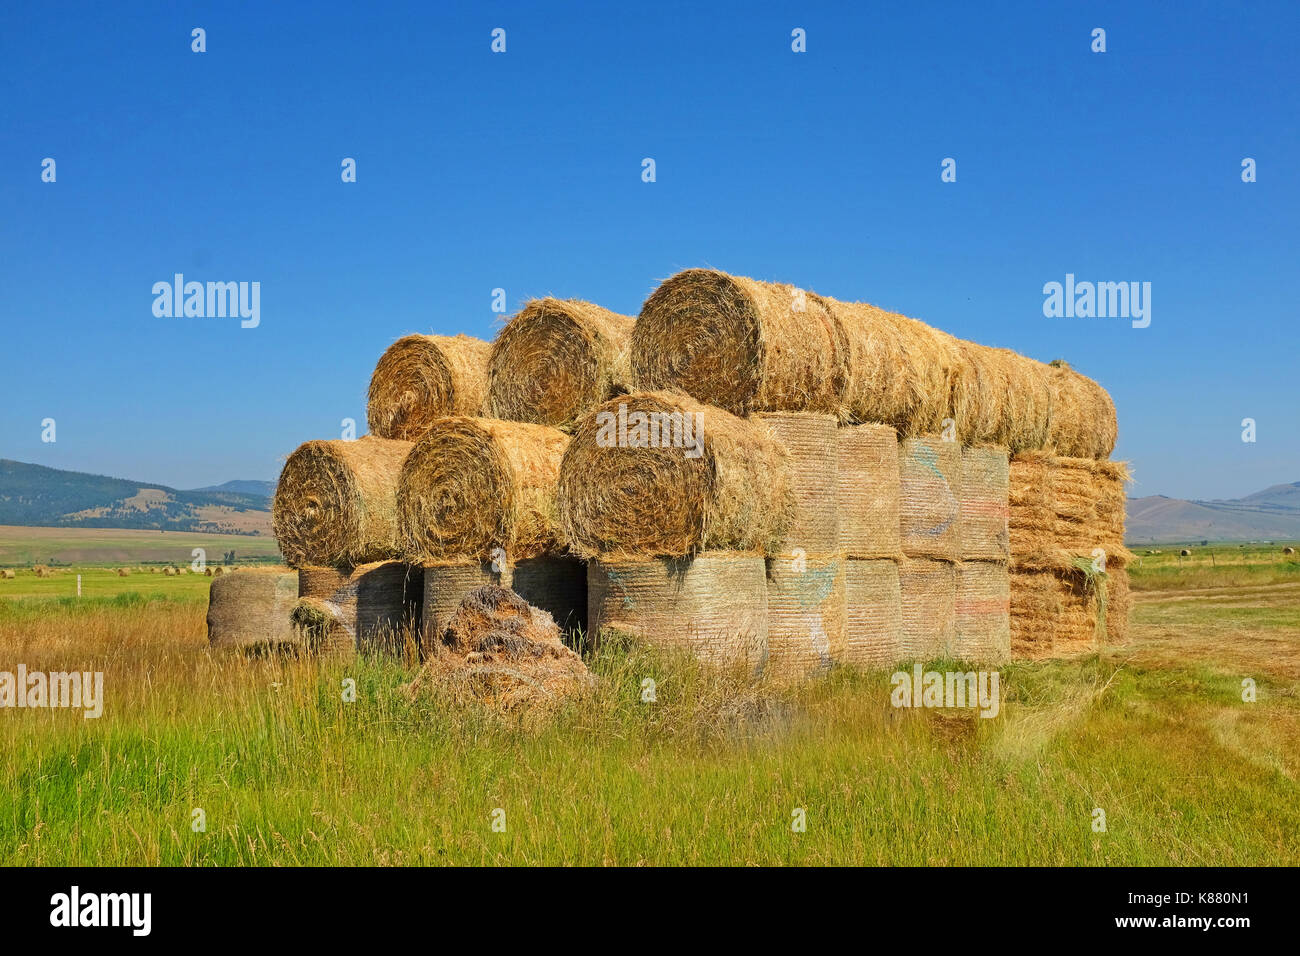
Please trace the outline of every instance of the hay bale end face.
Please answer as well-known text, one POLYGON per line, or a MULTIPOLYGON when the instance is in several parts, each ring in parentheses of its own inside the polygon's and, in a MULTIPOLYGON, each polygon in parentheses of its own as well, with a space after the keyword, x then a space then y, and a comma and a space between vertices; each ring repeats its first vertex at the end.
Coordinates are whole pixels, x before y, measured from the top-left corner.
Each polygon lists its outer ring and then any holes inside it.
POLYGON ((611 399, 581 421, 564 456, 558 486, 557 504, 564 541, 581 557, 680 557, 706 550, 744 552, 760 555, 771 552, 787 534, 793 507, 785 450, 762 422, 741 419, 677 393, 645 392, 611 399))
POLYGON ((1288 547, 1283 548, 1283 554, 1289 556, 1296 554, 1294 547, 1288 547))
POLYGON ((546 298, 529 302, 502 330, 491 347, 486 414, 496 418, 551 426, 569 432, 590 409, 616 395, 631 391, 630 348, 634 319, 583 301, 546 298))
POLYGON ((956 655, 959 659, 983 663, 1005 663, 1011 659, 1010 605, 1010 575, 1005 561, 962 561, 957 570, 957 586, 955 610, 956 655))
POLYGON ((503 553, 510 562, 563 549, 555 524, 555 496, 561 461, 570 441, 567 435, 548 426, 481 418, 453 417, 438 420, 412 448, 402 465, 397 494, 399 536, 403 553, 415 563, 454 559, 495 559, 503 553))
POLYGON ((370 432, 381 438, 415 441, 436 419, 450 415, 477 415, 481 413, 487 396, 487 371, 491 347, 489 343, 469 336, 409 335, 392 344, 377 363, 369 388, 367 415, 370 432))
POLYGON ((287 460, 279 480, 272 507, 273 530, 284 558, 291 567, 326 566, 355 566, 399 557, 397 510, 397 483, 403 462, 413 443, 366 436, 354 441, 310 441, 299 447, 287 460))
POLYGON ((838 469, 837 421, 834 416, 818 413, 792 412, 759 412, 752 417, 764 424, 786 450, 788 461, 787 473, 793 497, 791 521, 784 540, 778 546, 778 554, 787 555, 797 548, 807 555, 829 555, 837 552, 839 529, 837 502, 839 488, 838 469))
POLYGON ((956 593, 957 587, 956 566, 951 562, 919 558, 904 558, 899 567, 902 629, 901 656, 904 660, 923 661, 954 654, 956 646, 956 593))
POLYGON ((298 642, 290 621, 291 612, 298 595, 298 574, 283 568, 255 569, 238 575, 226 575, 213 580, 210 587, 207 617, 208 641, 213 648, 236 647, 264 647, 272 649, 298 642))

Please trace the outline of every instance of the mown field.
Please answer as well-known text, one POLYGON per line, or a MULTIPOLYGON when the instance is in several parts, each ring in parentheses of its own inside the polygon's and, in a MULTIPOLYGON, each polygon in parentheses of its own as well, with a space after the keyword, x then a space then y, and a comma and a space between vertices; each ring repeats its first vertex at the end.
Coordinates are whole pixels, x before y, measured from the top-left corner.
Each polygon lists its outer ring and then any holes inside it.
POLYGON ((0 668, 104 670, 106 713, 96 721, 68 711, 0 710, 0 863, 11 864, 1004 864, 1300 865, 1300 575, 1279 553, 1242 565, 1243 583, 1215 584, 1224 564, 1165 566, 1166 548, 1134 571, 1138 597, 1131 644, 1082 659, 1003 666, 1001 714, 990 720, 942 711, 899 711, 889 705, 889 674, 842 671, 796 692, 748 685, 626 647, 608 646, 589 663, 602 678, 598 691, 546 721, 525 724, 434 698, 408 699, 399 688, 415 674, 414 663, 391 658, 343 662, 247 658, 208 651, 203 630, 207 579, 103 576, 74 599, 61 593, 21 597, 3 586, 48 584, 51 579, 0 582, 0 668), (657 703, 639 700, 644 677, 657 681, 657 703), (1256 703, 1241 699, 1246 677, 1257 684, 1256 703), (346 678, 356 681, 356 701, 342 700, 346 678), (1106 832, 1092 829, 1096 808, 1105 810, 1106 832), (191 829, 196 808, 206 815, 206 832, 191 829), (805 811, 806 831, 791 829, 796 809, 805 811))
POLYGON ((147 530, 0 526, 0 568, 29 567, 36 564, 93 567, 146 564, 188 566, 193 559, 193 548, 204 548, 209 563, 217 563, 224 552, 234 550, 237 560, 270 561, 279 559, 278 548, 273 536, 235 535, 147 530))

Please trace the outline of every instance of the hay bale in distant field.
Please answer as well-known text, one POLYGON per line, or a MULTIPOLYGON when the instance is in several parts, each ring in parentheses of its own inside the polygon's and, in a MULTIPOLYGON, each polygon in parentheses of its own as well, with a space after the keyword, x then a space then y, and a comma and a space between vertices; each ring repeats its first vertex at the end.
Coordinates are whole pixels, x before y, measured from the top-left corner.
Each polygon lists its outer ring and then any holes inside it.
POLYGON ((510 588, 531 605, 550 614, 561 630, 568 633, 587 632, 587 570, 584 562, 570 555, 541 555, 520 561, 510 571, 510 588))
POLYGON ((186 575, 189 573, 187 569, 183 568, 179 568, 177 571, 177 575, 186 575))
POLYGON ((213 569, 210 567, 205 567, 204 571, 204 575, 209 577, 213 577, 213 569))
POLYGON ((504 552, 510 562, 559 550, 562 546, 554 523, 556 486, 562 457, 569 443, 568 435, 548 426, 471 417, 447 417, 435 422, 406 455, 397 485, 398 536, 403 553, 414 562, 454 559, 492 559, 504 552))
POLYGON ((962 456, 960 444, 931 436, 904 440, 899 444, 900 498, 899 506, 901 547, 904 555, 953 561, 959 558, 961 542, 959 502, 962 456))
POLYGON ((176 568, 168 566, 164 568, 163 573, 166 576, 176 576, 178 572, 176 568))
POLYGON ((597 638, 603 628, 624 632, 653 647, 670 651, 684 651, 710 666, 760 668, 768 655, 767 585, 763 558, 751 555, 722 552, 703 552, 692 557, 670 558, 615 557, 588 561, 588 614, 590 633, 597 638))
POLYGON ((499 419, 540 424, 571 431, 581 417, 603 401, 631 390, 630 343, 635 320, 584 301, 545 298, 529 302, 500 332, 491 347, 486 414, 499 419))
POLYGON ((129 576, 130 572, 127 568, 118 568, 116 571, 118 577, 124 577, 129 576))
POLYGON ((960 659, 982 663, 1004 663, 1010 659, 1011 649, 1010 612, 1010 580, 1008 568, 1004 561, 974 561, 962 561, 957 567, 955 616, 956 638, 955 656, 960 659))
POLYGON ((213 580, 210 587, 207 615, 207 636, 212 648, 238 647, 244 648, 257 647, 275 649, 298 642, 289 617, 298 595, 298 574, 278 567, 256 570, 236 576, 225 576, 213 580))
POLYGON ((221 566, 217 566, 211 570, 213 570, 213 577, 220 576, 226 573, 226 569, 221 566))
POLYGON ((1047 446, 1060 456, 1107 459, 1115 447, 1118 431, 1115 407, 1109 393, 1095 381, 1074 371, 1062 360, 1052 361, 1048 380, 1053 395, 1047 446))
POLYGON ((583 557, 678 557, 709 549, 767 554, 785 537, 794 505, 785 450, 762 422, 741 419, 676 393, 645 392, 612 399, 580 421, 561 464, 557 500, 562 535, 572 550, 583 557))
POLYGON ((768 657, 765 672, 782 679, 800 679, 821 672, 837 661, 843 661, 847 653, 845 619, 846 611, 845 560, 838 556, 814 556, 794 558, 780 556, 767 560, 768 657))
POLYGON ((299 598, 292 610, 292 621, 299 629, 302 642, 310 650, 350 653, 356 650, 398 652, 406 647, 408 636, 413 637, 418 626, 423 578, 422 569, 400 562, 372 562, 350 569, 309 567, 299 570, 297 585, 299 598))
POLYGON ((1190 556, 1193 553, 1188 549, 1181 549, 1179 553, 1180 557, 1190 556))
POLYGON ((960 557, 965 560, 1006 560, 1009 556, 1009 463, 1007 450, 1003 447, 966 447, 962 453, 959 489, 960 535, 960 557))
POLYGON ((367 417, 371 433, 381 438, 415 441, 436 419, 450 415, 472 416, 481 414, 487 395, 487 371, 491 347, 489 343, 469 336, 409 335, 396 341, 384 352, 376 366, 369 387, 367 417))
POLYGON ((399 557, 397 510, 397 483, 403 462, 413 443, 367 436, 355 441, 309 441, 290 454, 280 476, 272 507, 272 526, 282 554, 291 567, 318 566, 354 566, 399 557))
POLYGON ((16 579, 16 571, 9 569, 4 569, 0 574, 4 579, 16 579))
POLYGON ((33 568, 33 574, 38 578, 49 578, 53 576, 53 571, 48 567, 44 565, 35 565, 33 568))
POLYGON ((951 562, 921 558, 904 558, 899 564, 901 623, 900 659, 922 661, 953 654, 956 646, 956 566, 951 562))
POLYGON ((841 326, 822 297, 786 284, 762 282, 709 269, 688 269, 664 281, 644 303, 632 335, 632 370, 641 389, 677 389, 740 416, 756 411, 806 411, 839 414, 848 380, 848 344, 841 326))
POLYGON ((1287 546, 1283 550, 1283 554, 1289 556, 1295 554, 1295 548, 1287 546))
POLYGON ((836 499, 839 529, 839 548, 850 559, 898 558, 901 553, 899 508, 900 478, 897 434, 892 426, 871 424, 845 426, 837 430, 837 488, 836 499))
POLYGON ((888 667, 902 659, 902 629, 900 581, 897 561, 892 559, 860 559, 849 557, 845 563, 845 634, 843 663, 860 667, 888 667))
POLYGON ((421 643, 423 649, 430 647, 441 635, 466 595, 477 588, 487 585, 507 587, 511 586, 511 571, 507 564, 482 561, 448 560, 426 564, 423 568, 423 585, 421 643))
POLYGON ((778 546, 778 552, 786 556, 798 548, 808 555, 829 555, 838 549, 839 531, 837 500, 839 491, 838 470, 837 419, 830 414, 797 412, 759 412, 752 417, 765 424, 786 450, 789 462, 788 473, 794 503, 790 524, 784 540, 778 546))

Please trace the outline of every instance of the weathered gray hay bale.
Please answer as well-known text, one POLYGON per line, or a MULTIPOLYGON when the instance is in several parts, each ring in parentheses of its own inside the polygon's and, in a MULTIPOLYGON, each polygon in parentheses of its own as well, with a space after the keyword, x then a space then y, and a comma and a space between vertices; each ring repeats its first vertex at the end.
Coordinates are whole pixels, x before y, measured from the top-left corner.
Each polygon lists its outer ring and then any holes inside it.
POLYGON ((897 561, 892 559, 860 559, 849 557, 845 564, 845 640, 844 663, 864 668, 892 666, 902 659, 902 629, 900 581, 897 561))
POLYGON ((808 678, 825 670, 834 662, 844 660, 847 651, 845 621, 846 608, 845 561, 840 556, 802 558, 774 557, 767 561, 768 656, 765 672, 783 680, 808 678))
POLYGON ((963 560, 1007 560, 1009 556, 1009 456, 1004 446, 966 447, 962 453, 959 499, 961 545, 960 555, 963 560))
POLYGON ((838 548, 839 526, 837 509, 838 475, 837 418, 829 414, 798 412, 759 412, 752 417, 764 423, 786 450, 789 462, 788 473, 794 504, 791 520, 785 539, 778 546, 779 553, 789 556, 796 548, 809 555, 833 554, 838 548))
POLYGON ((1117 419, 1113 401, 1107 391, 1096 382, 1074 371, 1062 359, 1050 363, 1048 379, 1052 394, 1051 416, 1047 446, 1060 456, 1106 459, 1114 449, 1118 432, 1117 419))
POLYGON ((953 561, 959 558, 961 541, 959 504, 962 461, 960 444, 931 436, 901 441, 899 448, 900 492, 899 510, 901 547, 904 555, 953 561))
POLYGON ((290 567, 319 566, 353 566, 400 557, 397 514, 397 484, 404 459, 413 446, 408 442, 367 436, 355 441, 308 441, 289 456, 279 479, 272 507, 273 530, 284 558, 290 567))
POLYGON ((418 625, 423 578, 422 569, 399 562, 376 562, 351 569, 321 568, 301 568, 297 582, 299 599, 293 608, 292 617, 304 644, 311 650, 398 652, 406 646, 408 634, 413 636, 418 625))
POLYGON ((1010 578, 1006 561, 965 561, 957 566, 957 588, 955 610, 956 642, 955 655, 958 659, 983 663, 1003 663, 1009 661, 1011 652, 1010 607, 1010 578))
POLYGON ((424 562, 453 559, 490 559, 505 551, 509 562, 562 549, 555 525, 555 495, 561 460, 570 440, 567 435, 549 426, 471 417, 450 417, 437 420, 411 449, 402 466, 397 490, 398 532, 403 553, 412 561, 424 562))
POLYGON ((901 657, 905 660, 924 660, 953 655, 956 645, 956 566, 950 562, 920 558, 904 558, 899 565, 902 628, 901 657))
POLYGON ((763 559, 752 555, 722 552, 703 552, 690 558, 613 558, 588 561, 588 614, 590 633, 598 636, 602 629, 618 630, 662 650, 687 652, 707 665, 753 669, 761 667, 768 654, 767 586, 763 559))
POLYGON ((641 389, 677 389, 740 416, 757 411, 816 411, 839 414, 848 380, 848 344, 839 323, 823 298, 789 285, 763 282, 706 269, 689 269, 665 280, 645 302, 632 334, 632 369, 641 389))
POLYGON ((496 418, 546 425, 570 432, 584 414, 611 397, 631 391, 630 344, 635 320, 584 301, 546 298, 530 302, 504 326, 491 346, 486 414, 496 418))
POLYGON ((679 557, 710 549, 767 554, 786 536, 793 505, 786 451, 762 422, 743 419, 676 393, 645 392, 612 399, 580 421, 561 464, 557 500, 563 539, 581 557, 679 557))
POLYGON ((510 585, 512 590, 531 605, 550 614, 552 618, 562 631, 573 633, 587 631, 587 571, 584 562, 570 555, 542 555, 520 561, 510 571, 510 585))
POLYGON ((230 647, 264 647, 272 649, 297 642, 289 616, 298 595, 298 577, 296 573, 280 568, 258 570, 235 576, 225 576, 213 580, 210 587, 207 615, 207 632, 210 645, 215 648, 230 647))
POLYGON ((506 564, 483 561, 450 560, 427 564, 423 568, 421 647, 427 648, 440 637, 467 594, 479 587, 490 585, 509 587, 511 583, 511 571, 506 564))
POLYGON ((900 473, 897 434, 892 426, 873 424, 843 426, 837 430, 837 505, 839 529, 839 548, 847 557, 864 559, 885 558, 897 559, 901 553, 899 530, 900 473))
POLYGON ((0 577, 3 577, 5 579, 16 579, 16 572, 10 569, 6 569, 0 572, 0 577))
POLYGON ((487 371, 491 347, 489 343, 469 336, 408 335, 393 343, 378 361, 370 383, 367 414, 370 432, 381 438, 415 441, 438 418, 451 415, 481 415, 487 394, 487 371))

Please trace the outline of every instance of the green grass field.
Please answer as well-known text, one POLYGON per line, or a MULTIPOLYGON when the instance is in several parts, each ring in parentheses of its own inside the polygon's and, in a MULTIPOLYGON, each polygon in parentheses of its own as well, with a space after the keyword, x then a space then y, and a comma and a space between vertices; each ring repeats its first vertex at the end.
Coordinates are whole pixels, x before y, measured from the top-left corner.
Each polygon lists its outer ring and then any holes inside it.
MULTIPOLYGON (((416 668, 396 658, 342 662, 248 658, 207 649, 204 631, 206 578, 86 576, 81 601, 57 591, 0 596, 0 668, 104 670, 106 710, 96 721, 65 710, 0 710, 0 863, 9 864, 875 864, 1300 864, 1300 587, 1280 555, 1248 585, 1208 586, 1188 566, 1170 570, 1148 557, 1134 579, 1185 580, 1192 589, 1141 586, 1129 645, 1077 660, 1014 664, 1001 668, 1002 711, 995 719, 890 707, 888 674, 843 670, 796 691, 749 685, 627 647, 608 646, 589 662, 602 679, 597 691, 545 722, 526 724, 428 697, 410 700, 399 690, 416 668), (657 681, 658 703, 639 701, 643 677, 657 681), (1257 702, 1242 701, 1244 678, 1257 682, 1257 702), (356 701, 341 700, 344 679, 356 680, 356 701), (206 832, 191 829, 196 808, 206 815, 206 832), (1092 830, 1097 808, 1105 811, 1106 833, 1092 830), (806 815, 806 832, 791 830, 797 808, 806 815)), ((53 579, 0 581, 47 587, 53 579)))
POLYGON ((193 559, 193 548, 204 548, 208 563, 217 563, 224 552, 234 550, 239 561, 279 561, 279 554, 275 539, 266 536, 102 529, 18 527, 0 525, 0 568, 29 567, 36 564, 87 567, 154 565, 169 564, 187 568, 193 559))

